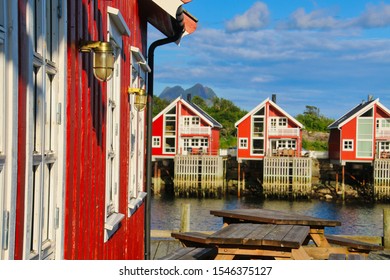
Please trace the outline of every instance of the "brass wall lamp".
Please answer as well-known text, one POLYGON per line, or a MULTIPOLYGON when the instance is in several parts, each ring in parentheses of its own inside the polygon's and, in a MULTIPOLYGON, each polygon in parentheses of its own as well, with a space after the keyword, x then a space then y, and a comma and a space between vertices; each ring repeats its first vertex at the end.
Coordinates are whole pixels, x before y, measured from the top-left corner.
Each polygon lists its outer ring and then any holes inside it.
POLYGON ((128 88, 128 94, 134 94, 135 96, 134 102, 134 106, 137 111, 141 111, 145 109, 147 101, 147 95, 145 90, 144 89, 136 88, 128 88))
POLYGON ((105 82, 111 79, 113 72, 114 68, 115 54, 113 46, 110 42, 96 41, 81 41, 79 45, 79 51, 84 53, 85 52, 93 52, 93 71, 95 78, 101 81, 105 82))

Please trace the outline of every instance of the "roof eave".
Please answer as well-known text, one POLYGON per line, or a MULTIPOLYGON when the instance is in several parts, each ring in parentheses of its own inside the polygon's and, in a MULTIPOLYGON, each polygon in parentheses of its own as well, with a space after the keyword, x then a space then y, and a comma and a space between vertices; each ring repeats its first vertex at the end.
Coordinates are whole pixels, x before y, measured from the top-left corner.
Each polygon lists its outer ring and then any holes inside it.
POLYGON ((193 33, 196 29, 198 20, 187 11, 182 8, 182 5, 191 1, 187 0, 145 0, 141 2, 141 6, 146 16, 148 22, 167 37, 171 37, 175 35, 178 30, 183 30, 182 36, 176 43, 178 44, 183 36, 193 33))

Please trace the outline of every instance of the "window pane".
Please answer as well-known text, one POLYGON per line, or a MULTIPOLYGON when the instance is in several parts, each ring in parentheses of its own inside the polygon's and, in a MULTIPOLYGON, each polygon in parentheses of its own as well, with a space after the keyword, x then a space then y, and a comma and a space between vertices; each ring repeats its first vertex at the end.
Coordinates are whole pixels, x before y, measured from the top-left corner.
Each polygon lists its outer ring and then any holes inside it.
POLYGON ((5 0, 0 0, 0 26, 3 27, 5 26, 5 0))
POLYGON ((47 59, 51 61, 52 61, 52 56, 53 46, 52 37, 53 33, 52 26, 52 19, 51 21, 52 15, 52 1, 46 1, 46 41, 47 55, 47 59))

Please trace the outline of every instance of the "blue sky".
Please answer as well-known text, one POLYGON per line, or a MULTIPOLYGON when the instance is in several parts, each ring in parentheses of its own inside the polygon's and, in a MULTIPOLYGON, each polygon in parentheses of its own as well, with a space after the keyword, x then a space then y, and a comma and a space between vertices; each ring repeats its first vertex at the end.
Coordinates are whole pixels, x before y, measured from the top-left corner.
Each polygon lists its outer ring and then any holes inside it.
MULTIPOLYGON (((213 89, 219 97, 231 100, 239 107, 248 111, 273 94, 277 94, 277 103, 290 114, 294 116, 304 111, 306 105, 317 106, 326 117, 338 118, 370 95, 380 99, 381 103, 390 108, 390 1, 281 0, 258 1, 246 0, 194 0, 183 6, 198 19, 198 28, 194 33, 182 39, 180 46, 173 44, 160 47, 155 52, 155 79, 154 92, 157 96, 165 87, 179 85, 186 89, 198 82, 213 89)), ((149 38, 150 43, 163 36, 155 31, 149 38)))

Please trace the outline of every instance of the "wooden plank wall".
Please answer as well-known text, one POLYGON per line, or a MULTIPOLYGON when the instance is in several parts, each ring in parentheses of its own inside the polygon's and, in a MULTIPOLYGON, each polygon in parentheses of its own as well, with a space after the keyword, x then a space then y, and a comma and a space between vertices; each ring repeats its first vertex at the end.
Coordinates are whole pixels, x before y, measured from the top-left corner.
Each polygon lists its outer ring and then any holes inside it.
POLYGON ((310 196, 311 191, 312 161, 310 158, 291 157, 264 157, 263 182, 263 194, 266 196, 272 195, 273 196, 284 197, 292 195, 294 197, 310 196))
POLYGON ((374 195, 376 199, 380 200, 389 199, 390 197, 390 160, 388 159, 376 159, 374 163, 374 195))
POLYGON ((201 197, 218 195, 219 191, 223 191, 224 186, 223 183, 223 160, 221 156, 198 155, 175 155, 174 174, 174 181, 175 195, 178 196, 203 196, 201 197))

